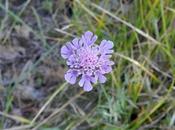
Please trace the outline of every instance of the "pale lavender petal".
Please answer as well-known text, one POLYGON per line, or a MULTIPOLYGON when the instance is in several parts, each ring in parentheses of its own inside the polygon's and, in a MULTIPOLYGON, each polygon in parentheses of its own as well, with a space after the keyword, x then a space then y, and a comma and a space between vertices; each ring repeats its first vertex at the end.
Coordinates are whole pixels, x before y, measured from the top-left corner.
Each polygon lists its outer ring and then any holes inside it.
POLYGON ((109 43, 105 46, 109 49, 112 49, 114 46, 113 42, 108 40, 107 42, 109 43))
POLYGON ((109 66, 116 64, 112 61, 109 61, 109 60, 104 63, 107 65, 111 65, 109 66))
POLYGON ((78 73, 76 71, 68 70, 66 74, 65 75, 65 80, 71 84, 75 84, 77 76, 78 76, 78 73))
POLYGON ((68 57, 70 58, 67 59, 67 65, 73 65, 75 61, 75 57, 76 56, 72 55, 68 57))
POLYGON ((85 77, 83 75, 79 82, 79 86, 82 87, 83 87, 83 86, 85 82, 85 77))
POLYGON ((94 35, 91 40, 91 44, 94 44, 98 37, 95 35, 94 35))
POLYGON ((100 83, 105 83, 107 79, 106 78, 105 76, 100 73, 98 75, 98 79, 100 83))
POLYGON ((109 60, 111 57, 111 55, 102 54, 100 57, 100 60, 109 60))
POLYGON ((113 56, 110 55, 102 54, 100 58, 101 60, 101 58, 107 60, 108 60, 113 56))
POLYGON ((113 50, 111 50, 113 47, 114 46, 112 41, 102 40, 102 41, 99 47, 101 54, 106 53, 104 54, 109 54, 113 53, 113 50))
POLYGON ((76 38, 72 40, 72 43, 76 50, 77 49, 81 47, 79 44, 79 40, 80 39, 76 38))
POLYGON ((113 50, 106 50, 105 52, 106 54, 110 54, 114 52, 113 50))
POLYGON ((95 84, 96 82, 97 84, 97 77, 90 77, 90 81, 95 84))
POLYGON ((112 49, 113 47, 114 46, 112 41, 102 40, 100 46, 98 47, 108 49, 112 49))
POLYGON ((110 73, 112 71, 112 67, 108 65, 103 65, 101 68, 101 73, 103 74, 110 73))
POLYGON ((91 81, 86 80, 83 87, 84 91, 87 91, 88 92, 92 90, 93 88, 90 82, 91 81))
POLYGON ((71 43, 66 43, 66 45, 64 45, 61 49, 61 56, 65 59, 66 59, 73 54, 73 49, 72 51, 71 43))
POLYGON ((93 32, 88 31, 83 34, 85 35, 82 35, 82 39, 85 44, 85 45, 89 46, 93 44, 95 44, 93 43, 97 40, 97 36, 92 33, 93 32))
MULTIPOLYGON (((88 82, 91 83, 89 82, 96 83, 97 83, 97 79, 98 78, 87 75, 83 75, 79 82, 79 85, 80 87, 85 86, 85 83, 89 84, 86 82, 88 82)), ((90 86, 92 86, 91 84, 90 86)))
POLYGON ((89 31, 88 31, 84 33, 84 38, 87 40, 85 41, 90 41, 93 35, 93 33, 89 31))
POLYGON ((64 59, 68 58, 71 54, 67 47, 65 46, 64 45, 61 49, 61 55, 64 59))
POLYGON ((79 41, 79 45, 80 47, 84 47, 83 44, 84 43, 82 37, 79 41))

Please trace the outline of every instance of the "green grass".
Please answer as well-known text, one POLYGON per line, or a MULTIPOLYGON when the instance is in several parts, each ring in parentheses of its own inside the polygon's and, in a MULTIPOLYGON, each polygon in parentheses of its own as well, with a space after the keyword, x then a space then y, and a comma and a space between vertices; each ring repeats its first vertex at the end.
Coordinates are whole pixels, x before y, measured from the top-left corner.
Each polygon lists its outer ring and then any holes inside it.
MULTIPOLYGON (((114 48, 115 52, 112 59, 117 63, 113 66, 113 72, 107 76, 109 80, 103 85, 97 84, 92 92, 86 93, 74 90, 77 85, 72 88, 70 85, 63 89, 64 84, 57 87, 55 93, 50 93, 45 99, 45 101, 35 117, 31 118, 22 117, 16 118, 20 123, 21 130, 24 130, 26 126, 33 130, 73 130, 81 126, 88 130, 140 130, 144 129, 155 130, 174 130, 175 128, 174 112, 175 106, 174 94, 175 60, 174 56, 175 36, 175 0, 135 0, 129 5, 129 10, 123 13, 122 8, 127 8, 128 6, 119 6, 112 10, 109 0, 106 2, 102 2, 106 0, 94 0, 93 2, 80 0, 74 0, 73 5, 73 15, 70 21, 70 25, 64 32, 63 36, 58 37, 60 43, 63 44, 67 41, 71 40, 72 38, 69 34, 80 36, 84 31, 91 30, 99 36, 98 42, 103 39, 108 39, 114 42, 114 48), (52 108, 53 112, 47 117, 45 117, 41 114, 45 113, 46 108, 52 108), (59 103, 58 107, 53 108, 55 103, 59 103), (72 89, 74 93, 70 93, 72 89), (70 87, 71 90, 67 92, 70 87), (64 97, 63 101, 60 100, 64 97)), ((15 86, 17 86, 21 80, 25 80, 27 78, 28 74, 34 72, 38 65, 48 56, 55 51, 54 46, 51 48, 47 42, 47 37, 42 26, 42 21, 34 6, 32 9, 39 30, 35 30, 24 22, 21 15, 25 10, 18 14, 16 14, 9 9, 5 17, 13 17, 12 28, 18 23, 26 25, 32 32, 43 44, 43 46, 46 50, 42 57, 36 62, 30 70, 22 71, 20 76, 15 80, 15 86)), ((0 115, 3 115, 0 121, 0 128, 3 128, 4 121, 9 118, 13 120, 13 115, 10 114, 11 109, 13 109, 13 103, 14 99, 11 95, 13 89, 10 85, 7 90, 7 95, 5 103, 5 108, 0 115)), ((2 20, 0 30, 4 30, 5 24, 2 20)), ((47 5, 54 6, 47 0, 45 0, 47 5)), ((3 4, 0 4, 0 8, 4 10, 5 8, 3 4)), ((49 12, 54 12, 49 6, 48 8, 49 12)))

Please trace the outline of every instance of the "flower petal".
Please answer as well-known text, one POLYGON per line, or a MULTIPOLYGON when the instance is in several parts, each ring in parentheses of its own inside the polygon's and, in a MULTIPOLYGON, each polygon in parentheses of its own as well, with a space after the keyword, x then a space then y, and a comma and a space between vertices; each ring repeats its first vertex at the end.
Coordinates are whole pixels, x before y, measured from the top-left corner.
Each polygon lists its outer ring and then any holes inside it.
POLYGON ((92 77, 91 80, 92 83, 96 84, 97 82, 97 77, 92 77))
POLYGON ((65 59, 66 59, 73 54, 73 49, 72 51, 71 43, 69 41, 67 44, 66 42, 66 46, 65 44, 61 49, 61 56, 65 59))
POLYGON ((93 44, 94 44, 97 39, 97 36, 92 33, 93 32, 88 31, 83 34, 85 35, 82 35, 82 39, 85 44, 85 45, 89 46, 93 44))
POLYGON ((90 83, 90 87, 91 85, 92 87, 91 82, 93 83, 97 83, 97 77, 93 77, 88 75, 83 75, 79 82, 79 86, 82 87, 86 84, 89 84, 90 83), (88 81, 89 83, 87 83, 88 81))
POLYGON ((72 41, 72 45, 76 48, 74 49, 77 49, 81 47, 81 44, 79 44, 79 39, 78 38, 74 38, 72 41))
POLYGON ((92 90, 93 88, 90 82, 91 81, 86 80, 84 84, 84 88, 83 86, 84 91, 87 91, 88 92, 92 90))
POLYGON ((109 41, 105 40, 102 40, 100 46, 100 48, 111 49, 112 49, 114 45, 113 46, 113 42, 108 40, 109 41))
POLYGON ((75 57, 76 56, 72 55, 71 56, 70 55, 68 59, 67 57, 67 65, 71 66, 72 65, 73 65, 75 61, 75 57))
POLYGON ((109 60, 104 63, 107 65, 111 65, 109 66, 116 64, 112 61, 109 60))
POLYGON ((85 77, 83 75, 79 82, 79 86, 82 87, 83 87, 85 81, 85 77))
POLYGON ((68 83, 73 84, 75 84, 77 76, 78 76, 78 72, 76 71, 70 70, 69 69, 65 75, 65 79, 68 83))
POLYGON ((99 72, 98 79, 100 83, 105 83, 107 79, 106 78, 105 76, 100 73, 99 72))
POLYGON ((112 67, 108 65, 103 65, 101 68, 101 73, 103 74, 110 73, 112 71, 112 67))
POLYGON ((113 50, 111 50, 113 47, 114 46, 112 41, 102 40, 100 46, 99 47, 101 54, 109 54, 113 53, 113 50))

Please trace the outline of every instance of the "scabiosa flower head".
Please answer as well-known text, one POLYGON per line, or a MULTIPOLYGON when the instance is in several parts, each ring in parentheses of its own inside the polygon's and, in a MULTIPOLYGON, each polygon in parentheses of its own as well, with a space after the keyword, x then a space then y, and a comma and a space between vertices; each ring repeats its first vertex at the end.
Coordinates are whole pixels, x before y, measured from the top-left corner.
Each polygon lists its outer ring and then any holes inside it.
POLYGON ((100 45, 94 44, 97 39, 97 36, 92 33, 93 32, 88 31, 83 34, 81 38, 76 38, 69 42, 61 48, 61 56, 65 59, 67 60, 67 64, 69 68, 65 75, 65 80, 71 84, 75 84, 77 79, 79 79, 79 87, 83 87, 84 91, 91 91, 93 87, 92 88, 92 83, 96 83, 99 81, 100 83, 104 83, 106 82, 106 78, 104 75, 112 71, 112 66, 114 62, 110 60, 111 55, 113 52, 112 47, 113 49, 113 43, 112 41, 104 40, 101 41, 100 45))

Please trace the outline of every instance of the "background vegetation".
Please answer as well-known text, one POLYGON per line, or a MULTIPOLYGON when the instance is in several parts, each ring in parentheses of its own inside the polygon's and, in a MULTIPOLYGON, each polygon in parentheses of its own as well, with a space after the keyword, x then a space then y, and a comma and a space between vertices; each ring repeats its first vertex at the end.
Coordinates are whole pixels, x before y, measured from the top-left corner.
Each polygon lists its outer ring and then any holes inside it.
POLYGON ((174 89, 175 75, 175 0, 73 0, 0 0, 0 129, 7 130, 175 130, 175 93, 174 89), (113 67, 113 72, 107 76, 109 80, 104 84, 96 84, 92 92, 86 93, 76 85, 72 86, 64 82, 64 73, 66 70, 65 62, 60 56, 60 47, 74 37, 79 36, 88 29, 99 36, 98 42, 103 39, 108 39, 114 42, 114 50, 113 59, 116 63, 113 67))

